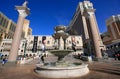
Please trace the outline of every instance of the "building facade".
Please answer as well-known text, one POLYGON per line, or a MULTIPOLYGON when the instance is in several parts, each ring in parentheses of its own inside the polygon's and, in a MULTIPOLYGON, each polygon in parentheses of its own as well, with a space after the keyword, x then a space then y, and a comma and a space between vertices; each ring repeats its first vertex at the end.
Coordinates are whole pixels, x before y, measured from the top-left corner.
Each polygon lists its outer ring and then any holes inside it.
MULTIPOLYGON (((0 41, 1 43, 2 39, 13 39, 14 34, 16 27, 16 23, 10 19, 1 12, 0 13, 0 41)), ((26 38, 28 36, 26 35, 31 35, 32 34, 32 30, 29 26, 29 20, 25 19, 23 28, 22 37, 22 38, 26 38)))
POLYGON ((82 37, 85 50, 85 52, 88 52, 89 54, 93 54, 98 58, 102 58, 102 50, 105 50, 105 46, 103 44, 100 36, 98 27, 95 15, 95 9, 93 8, 93 4, 89 1, 82 1, 84 2, 80 2, 77 7, 76 11, 72 19, 68 28, 67 27, 67 32, 71 35, 81 35, 82 37))
POLYGON ((24 21, 23 28, 23 32, 22 36, 23 38, 27 38, 27 36, 32 35, 32 29, 29 27, 30 21, 26 19, 24 21))
POLYGON ((16 23, 15 23, 11 20, 8 18, 7 19, 7 15, 6 17, 1 11, 0 13, 0 36, 1 40, 5 38, 8 39, 12 39, 15 31, 16 25, 16 23))
POLYGON ((116 15, 115 17, 114 15, 112 16, 106 20, 107 30, 107 32, 106 32, 101 35, 103 42, 106 46, 107 50, 107 54, 108 52, 109 56, 112 56, 117 53, 120 53, 120 15, 116 15))
MULTIPOLYGON (((42 52, 41 51, 42 47, 41 48, 42 44, 42 38, 45 37, 46 37, 46 45, 45 43, 46 50, 55 50, 56 48, 56 42, 52 35, 44 35, 46 36, 40 35, 28 35, 26 39, 22 39, 19 47, 18 55, 29 55, 27 56, 33 55, 31 56, 36 55, 40 55, 38 54, 42 52)), ((67 49, 72 50, 72 42, 71 37, 75 37, 76 47, 77 50, 79 50, 79 53, 83 53, 83 44, 81 36, 69 36, 66 40, 66 47, 67 47, 66 51, 67 49)), ((1 47, 0 50, 0 51, 3 55, 7 55, 5 54, 9 55, 10 49, 11 49, 12 39, 3 39, 3 40, 0 47, 1 47)))
MULTIPOLYGON (((9 55, 9 54, 11 47, 12 43, 12 39, 3 39, 0 46, 0 53, 2 53, 4 55, 9 55)), ((26 40, 22 39, 19 47, 18 54, 19 55, 24 55, 25 49, 25 44, 26 40)))
POLYGON ((111 40, 112 42, 116 41, 120 39, 120 15, 116 15, 118 16, 113 16, 107 19, 106 22, 107 27, 108 31, 108 32, 110 35, 111 40))

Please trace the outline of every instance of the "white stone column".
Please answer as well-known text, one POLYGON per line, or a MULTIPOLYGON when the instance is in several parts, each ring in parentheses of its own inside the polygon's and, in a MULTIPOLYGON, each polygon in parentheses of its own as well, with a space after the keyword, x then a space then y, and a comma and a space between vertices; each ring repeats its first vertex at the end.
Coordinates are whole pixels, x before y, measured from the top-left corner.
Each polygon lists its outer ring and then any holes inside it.
POLYGON ((22 32, 24 20, 27 15, 29 14, 29 10, 25 5, 25 4, 22 6, 16 6, 16 8, 19 14, 17 25, 15 31, 14 36, 12 41, 12 45, 9 55, 8 61, 11 62, 15 62, 17 58, 19 48, 21 39, 22 32))
POLYGON ((89 39, 90 38, 89 35, 87 25, 86 21, 85 16, 82 16, 83 24, 84 31, 85 37, 85 39, 89 39))
POLYGON ((100 41, 101 41, 99 37, 100 37, 99 34, 98 29, 96 28, 98 28, 96 24, 96 20, 95 22, 93 14, 89 14, 88 19, 89 17, 90 26, 92 34, 93 44, 94 42, 95 53, 97 58, 102 58, 100 47, 100 41))

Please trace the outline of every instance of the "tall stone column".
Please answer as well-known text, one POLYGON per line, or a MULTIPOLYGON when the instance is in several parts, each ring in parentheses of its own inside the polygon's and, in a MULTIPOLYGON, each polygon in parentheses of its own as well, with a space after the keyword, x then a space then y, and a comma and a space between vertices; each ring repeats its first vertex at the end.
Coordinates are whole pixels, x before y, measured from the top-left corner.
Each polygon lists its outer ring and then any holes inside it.
POLYGON ((95 14, 89 14, 88 18, 90 23, 90 28, 92 33, 92 37, 94 45, 96 57, 98 58, 102 58, 102 56, 100 46, 100 42, 101 42, 99 34, 97 25, 95 24, 97 24, 93 15, 95 14))
POLYGON ((16 6, 16 8, 19 14, 17 25, 15 31, 14 36, 12 41, 12 45, 9 56, 8 61, 11 62, 15 62, 17 58, 19 48, 20 44, 21 36, 22 35, 23 23, 25 18, 29 13, 29 8, 27 8, 26 4, 27 6, 27 1, 25 1, 22 6, 16 6))

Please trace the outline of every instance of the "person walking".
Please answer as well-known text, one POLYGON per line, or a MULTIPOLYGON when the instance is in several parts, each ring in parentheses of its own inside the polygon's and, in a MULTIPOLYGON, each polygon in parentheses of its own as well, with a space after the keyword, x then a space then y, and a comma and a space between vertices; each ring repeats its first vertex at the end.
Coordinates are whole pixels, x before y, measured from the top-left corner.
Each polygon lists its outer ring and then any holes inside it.
POLYGON ((117 56, 118 56, 118 60, 120 60, 120 53, 118 53, 117 56))
POLYGON ((117 54, 114 54, 114 55, 115 60, 119 59, 117 58, 117 54))
POLYGON ((76 51, 75 45, 76 47, 76 45, 73 41, 72 44, 72 48, 74 51, 75 53, 76 51))
POLYGON ((75 49, 76 45, 75 39, 74 35, 72 38, 71 36, 72 44, 72 48, 74 51, 75 53, 76 51, 76 47, 75 49))
POLYGON ((43 54, 45 51, 45 45, 43 43, 41 47, 43 54))
POLYGON ((6 58, 4 57, 2 61, 2 65, 4 66, 6 62, 6 58))
POLYGON ((44 35, 42 38, 42 43, 41 47, 42 51, 41 59, 44 64, 44 58, 46 54, 45 51, 46 53, 46 45, 45 47, 46 41, 46 37, 44 35))
POLYGON ((42 63, 44 63, 44 55, 41 56, 42 63))

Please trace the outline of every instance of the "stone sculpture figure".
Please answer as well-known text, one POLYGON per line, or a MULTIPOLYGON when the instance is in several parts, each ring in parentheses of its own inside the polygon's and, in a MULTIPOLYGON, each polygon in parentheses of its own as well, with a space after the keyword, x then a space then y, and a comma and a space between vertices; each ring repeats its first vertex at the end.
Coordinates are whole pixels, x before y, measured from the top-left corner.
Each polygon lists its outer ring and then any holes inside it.
POLYGON ((26 1, 21 5, 25 7, 26 7, 28 3, 28 1, 26 1))

